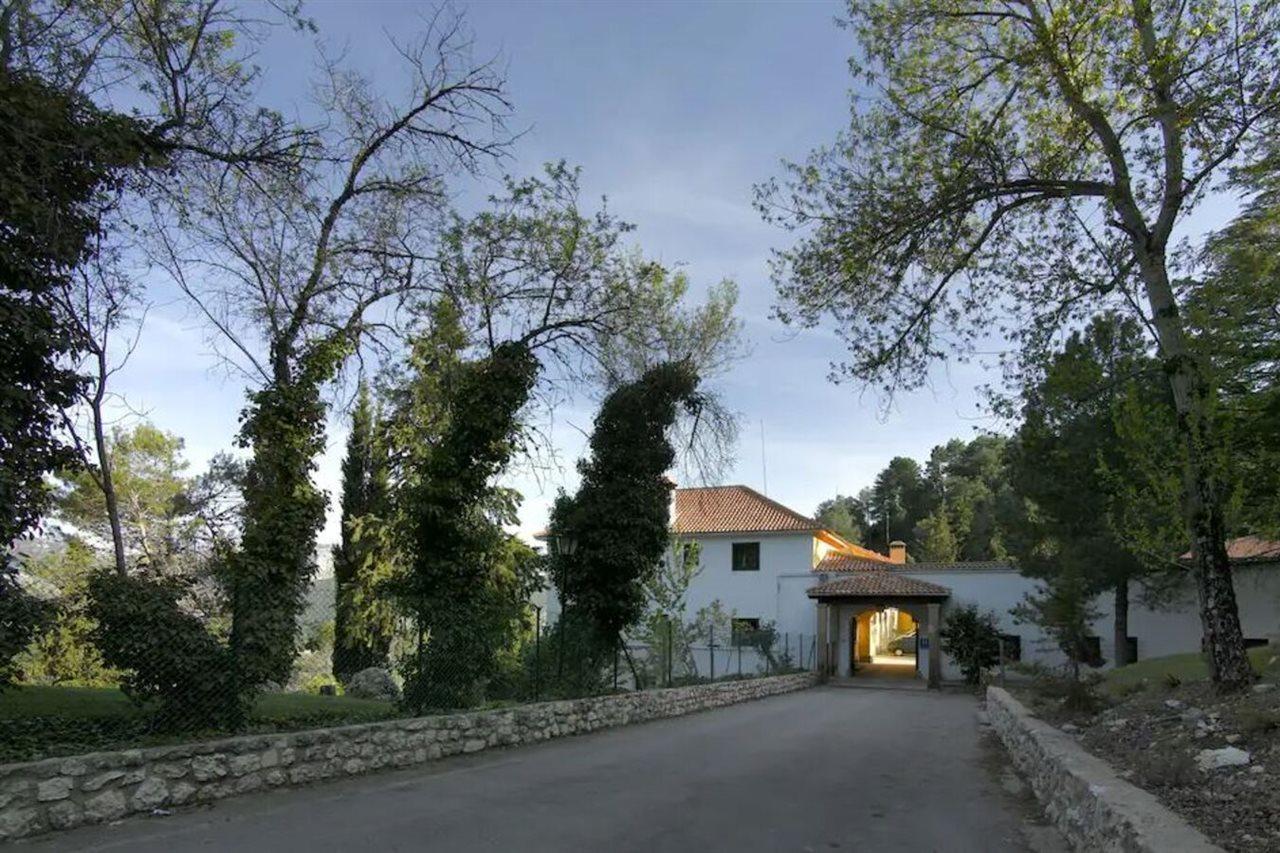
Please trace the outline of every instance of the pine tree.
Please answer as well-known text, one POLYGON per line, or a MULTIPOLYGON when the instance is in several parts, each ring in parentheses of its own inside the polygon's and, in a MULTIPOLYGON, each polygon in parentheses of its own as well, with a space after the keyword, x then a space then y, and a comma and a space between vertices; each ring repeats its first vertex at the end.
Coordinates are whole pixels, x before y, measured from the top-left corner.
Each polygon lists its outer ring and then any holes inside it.
POLYGON ((919 524, 917 536, 921 543, 924 561, 951 562, 959 559, 959 542, 953 531, 948 518, 947 507, 943 504, 919 524))

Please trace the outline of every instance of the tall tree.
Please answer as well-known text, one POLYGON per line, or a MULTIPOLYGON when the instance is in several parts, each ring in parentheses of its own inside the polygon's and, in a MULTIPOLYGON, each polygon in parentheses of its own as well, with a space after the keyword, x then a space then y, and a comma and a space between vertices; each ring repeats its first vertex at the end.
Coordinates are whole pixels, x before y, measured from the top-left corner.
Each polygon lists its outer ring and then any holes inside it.
POLYGON ((947 506, 943 504, 917 526, 921 549, 921 556, 924 561, 951 562, 959 559, 959 543, 948 519, 947 506))
MULTIPOLYGON (((86 406, 94 438, 75 450, 94 461, 111 517, 117 513, 102 409, 107 379, 118 366, 106 352, 134 286, 100 274, 102 257, 121 250, 121 238, 159 213, 183 208, 188 197, 183 191, 191 165, 216 161, 237 169, 266 166, 288 169, 306 147, 308 134, 252 103, 257 73, 251 56, 275 20, 308 27, 291 3, 249 10, 223 0, 134 1, 113 4, 4 0, 0 4, 0 66, 6 149, 3 160, 16 177, 5 179, 3 222, 17 235, 6 258, 3 363, 15 373, 0 378, 7 395, 4 411, 14 452, 5 451, 3 490, 28 507, 22 519, 0 531, 6 543, 32 522, 46 504, 38 487, 40 474, 74 461, 74 453, 50 436, 51 425, 72 426, 71 412, 86 406), (129 117, 112 113, 119 102, 131 105, 129 117), (116 215, 109 230, 103 227, 109 211, 116 215)), ((113 526, 117 570, 124 571, 124 541, 113 526)))
POLYGON ((1190 314, 1197 333, 1196 344, 1210 361, 1223 398, 1219 410, 1230 428, 1229 457, 1239 492, 1235 528, 1241 532, 1280 533, 1280 321, 1280 186, 1280 170, 1269 168, 1260 176, 1250 175, 1240 188, 1254 195, 1240 215, 1208 241, 1204 255, 1205 267, 1196 277, 1202 282, 1192 302, 1190 314))
POLYGON ((964 358, 995 329, 1007 329, 1028 348, 1043 346, 1063 324, 1112 306, 1135 312, 1149 325, 1172 392, 1171 420, 1183 446, 1182 510, 1191 547, 1213 680, 1222 688, 1240 688, 1251 681, 1225 547, 1224 494, 1215 461, 1220 439, 1211 416, 1215 393, 1203 358, 1189 342, 1186 297, 1171 281, 1170 240, 1219 175, 1250 156, 1257 143, 1274 137, 1280 112, 1280 9, 1275 2, 1187 4, 1146 0, 1046 4, 1040 0, 1014 0, 996 5, 965 0, 851 0, 849 22, 860 43, 855 66, 881 95, 856 105, 847 134, 794 171, 786 190, 775 184, 763 188, 761 204, 792 226, 813 229, 795 249, 780 255, 777 275, 782 319, 811 325, 833 315, 852 356, 842 371, 890 390, 922 384, 929 365, 949 350, 964 358))
POLYGON ((252 453, 244 481, 244 530, 227 574, 233 608, 232 660, 244 685, 286 680, 294 654, 297 622, 315 566, 316 536, 323 522, 327 499, 310 477, 322 448, 328 408, 322 394, 358 346, 377 344, 397 301, 432 288, 425 275, 447 202, 446 176, 457 171, 473 172, 505 150, 504 118, 509 109, 493 64, 471 60, 461 19, 441 12, 415 42, 398 48, 409 69, 408 92, 398 99, 380 97, 381 88, 330 63, 317 89, 320 107, 334 120, 315 140, 317 155, 292 171, 264 174, 228 166, 207 167, 193 193, 198 199, 182 235, 162 232, 165 267, 208 321, 212 339, 251 383, 238 441, 252 453))
POLYGON ((915 527, 932 510, 932 500, 919 463, 907 457, 894 457, 878 475, 871 489, 867 506, 868 527, 866 537, 866 546, 878 549, 887 554, 889 542, 901 539, 907 543, 909 552, 919 551, 919 543, 915 536, 915 527))
POLYGON ((860 543, 864 541, 864 532, 868 529, 867 510, 862 501, 852 496, 838 495, 834 498, 821 502, 816 509, 814 516, 823 526, 852 542, 860 543))
MULTIPOLYGON (((1023 421, 1008 452, 1009 475, 1016 495, 1024 502, 1024 512, 1006 522, 1014 532, 1009 538, 1022 573, 1052 582, 1055 575, 1068 574, 1072 580, 1064 588, 1090 596, 1109 591, 1113 597, 1115 664, 1132 663, 1128 626, 1130 587, 1148 579, 1153 570, 1167 569, 1172 552, 1141 555, 1117 526, 1116 510, 1130 495, 1117 490, 1117 479, 1130 480, 1133 471, 1118 423, 1124 403, 1132 394, 1167 405, 1167 391, 1138 324, 1114 315, 1103 315, 1069 338, 1060 353, 1023 389, 1021 399, 1023 421)), ((1165 459, 1177 453, 1177 446, 1157 450, 1155 457, 1165 459)))
POLYGON ((677 458, 669 436, 679 409, 696 409, 700 404, 697 375, 688 363, 678 362, 653 367, 637 381, 621 386, 606 397, 597 415, 589 442, 590 456, 579 463, 581 485, 573 498, 561 494, 554 505, 550 527, 553 540, 572 540, 574 547, 553 552, 552 573, 566 613, 588 620, 598 642, 611 651, 625 630, 636 624, 645 611, 646 585, 651 581, 669 543, 670 499, 673 484, 665 475, 677 458))
POLYGON ((416 449, 404 471, 406 478, 398 498, 403 519, 405 567, 390 587, 415 622, 416 645, 403 664, 406 704, 413 709, 466 706, 478 702, 499 654, 522 615, 534 569, 526 553, 515 552, 501 526, 514 520, 516 497, 493 483, 516 451, 520 440, 520 412, 527 402, 538 372, 537 360, 525 345, 504 342, 486 359, 460 364, 449 375, 427 415, 444 420, 435 443, 416 449))
POLYGON ((31 75, 10 69, 0 49, 0 187, 0 391, 0 547, 26 532, 47 510, 51 496, 42 481, 46 473, 75 462, 75 453, 58 433, 61 409, 72 406, 82 383, 69 364, 84 345, 74 329, 59 321, 56 296, 94 246, 104 208, 115 200, 126 172, 144 159, 148 149, 140 123, 97 109, 83 97, 67 94, 31 75))
POLYGON ((341 517, 341 541, 333 550, 335 589, 335 634, 333 654, 334 677, 343 682, 364 668, 388 666, 397 613, 381 588, 391 576, 395 554, 388 534, 390 521, 389 462, 378 416, 366 383, 360 383, 342 468, 341 517))
POLYGON ((104 440, 104 457, 113 461, 110 474, 88 467, 73 469, 65 474, 70 488, 60 499, 59 509, 70 520, 113 542, 116 571, 123 576, 130 564, 137 564, 157 574, 170 574, 179 570, 178 562, 191 550, 198 521, 190 494, 195 481, 186 474, 187 462, 182 458, 183 439, 143 422, 129 430, 116 430, 104 440), (105 502, 102 481, 108 475, 113 483, 113 503, 105 502))

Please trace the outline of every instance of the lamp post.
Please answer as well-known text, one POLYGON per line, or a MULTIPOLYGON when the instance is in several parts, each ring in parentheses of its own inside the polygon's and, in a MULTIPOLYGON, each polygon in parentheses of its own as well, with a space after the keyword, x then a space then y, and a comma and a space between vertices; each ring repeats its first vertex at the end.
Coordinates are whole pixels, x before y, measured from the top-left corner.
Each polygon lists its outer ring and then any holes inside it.
MULTIPOLYGON (((557 682, 563 689, 563 658, 565 635, 567 628, 567 608, 564 585, 562 583, 559 593, 561 597, 560 602, 559 632, 557 655, 557 682)), ((577 542, 575 538, 561 532, 554 532, 549 541, 554 557, 571 557, 577 549, 577 542)), ((562 566, 558 575, 563 579, 565 572, 562 566)))
POLYGON ((540 693, 540 643, 542 608, 539 604, 532 604, 535 611, 535 661, 534 684, 534 702, 538 701, 540 693))

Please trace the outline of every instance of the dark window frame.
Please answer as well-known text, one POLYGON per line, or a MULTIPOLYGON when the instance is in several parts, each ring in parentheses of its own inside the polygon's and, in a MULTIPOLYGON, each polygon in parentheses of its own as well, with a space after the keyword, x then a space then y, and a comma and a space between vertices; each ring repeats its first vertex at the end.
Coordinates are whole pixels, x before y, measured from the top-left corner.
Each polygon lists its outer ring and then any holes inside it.
POLYGON ((749 542, 733 542, 731 546, 731 570, 735 572, 760 572, 760 541, 751 541, 749 542), (746 556, 754 553, 754 561, 746 556), (739 558, 740 549, 742 549, 743 559, 739 558), (753 561, 755 565, 750 565, 753 561))
POLYGON ((1003 649, 1002 654, 1004 663, 1020 662, 1022 659, 1022 637, 1018 634, 1003 633, 999 635, 1003 649))
POLYGON ((761 621, 760 617, 732 617, 730 622, 733 645, 740 645, 748 641, 752 635, 760 630, 761 621))

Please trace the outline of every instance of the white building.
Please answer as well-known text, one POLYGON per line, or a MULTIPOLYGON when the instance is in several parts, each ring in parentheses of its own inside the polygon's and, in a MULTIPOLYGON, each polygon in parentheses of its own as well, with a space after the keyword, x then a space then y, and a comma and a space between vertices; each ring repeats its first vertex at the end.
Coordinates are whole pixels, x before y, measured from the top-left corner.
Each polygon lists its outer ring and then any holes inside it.
MULTIPOLYGON (((772 623, 779 635, 777 652, 786 652, 792 661, 842 677, 865 671, 913 673, 930 681, 958 679, 961 673, 938 647, 937 632, 949 611, 969 603, 995 614, 1008 658, 1057 664, 1065 660, 1058 648, 1034 625, 1017 623, 1010 612, 1039 582, 1020 575, 1010 562, 909 563, 904 545, 893 542, 890 558, 848 542, 807 517, 745 486, 675 489, 672 528, 676 542, 696 542, 700 547, 699 569, 687 593, 686 619, 717 600, 742 629, 772 623)), ((1250 645, 1264 643, 1280 632, 1280 544, 1250 536, 1230 543, 1243 630, 1250 645)), ((1201 632, 1193 585, 1188 575, 1187 589, 1169 609, 1154 610, 1144 606, 1140 588, 1132 588, 1128 630, 1140 659, 1199 650, 1201 632)), ((1103 661, 1114 661, 1112 600, 1106 595, 1098 600, 1097 651, 1103 661)), ((717 672, 728 672, 735 662, 722 651, 716 659, 717 672)), ((553 594, 548 603, 548 618, 553 622, 558 607, 553 594)), ((730 638, 711 638, 707 645, 729 645, 730 638)), ((745 666, 757 666, 753 655, 745 666)))

